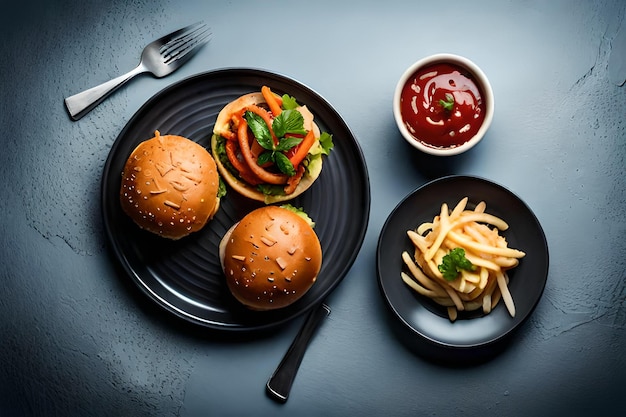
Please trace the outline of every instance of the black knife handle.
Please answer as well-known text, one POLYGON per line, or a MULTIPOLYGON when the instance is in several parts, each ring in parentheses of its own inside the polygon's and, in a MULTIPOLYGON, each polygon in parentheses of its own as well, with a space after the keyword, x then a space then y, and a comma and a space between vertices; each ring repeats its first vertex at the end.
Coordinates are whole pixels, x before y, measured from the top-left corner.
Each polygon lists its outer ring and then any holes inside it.
POLYGON ((330 314, 330 308, 324 304, 313 309, 306 319, 302 327, 275 371, 266 384, 266 391, 271 398, 283 403, 287 401, 292 385, 310 340, 323 318, 330 314))

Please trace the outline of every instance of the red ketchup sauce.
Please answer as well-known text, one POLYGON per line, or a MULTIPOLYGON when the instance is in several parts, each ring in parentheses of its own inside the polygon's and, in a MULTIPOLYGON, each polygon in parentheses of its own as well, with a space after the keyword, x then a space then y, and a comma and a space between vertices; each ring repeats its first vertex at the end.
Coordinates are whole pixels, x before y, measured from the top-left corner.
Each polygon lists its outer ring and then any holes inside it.
POLYGON ((485 116, 485 106, 480 89, 477 84, 467 71, 458 66, 449 64, 435 64, 419 70, 411 76, 403 88, 401 95, 401 115, 405 125, 414 138, 428 146, 436 148, 447 148, 459 146, 471 139, 481 126, 485 116), (454 101, 450 110, 446 109, 440 104, 440 100, 451 102, 452 97, 454 101))

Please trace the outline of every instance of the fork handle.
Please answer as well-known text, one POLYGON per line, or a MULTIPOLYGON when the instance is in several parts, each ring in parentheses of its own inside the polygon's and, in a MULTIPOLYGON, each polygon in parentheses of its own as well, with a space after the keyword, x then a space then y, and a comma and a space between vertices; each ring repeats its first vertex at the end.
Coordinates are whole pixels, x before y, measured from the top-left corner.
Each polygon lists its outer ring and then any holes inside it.
POLYGON ((92 88, 66 98, 64 101, 71 118, 75 121, 79 120, 125 83, 135 76, 147 71, 141 64, 127 73, 92 88))

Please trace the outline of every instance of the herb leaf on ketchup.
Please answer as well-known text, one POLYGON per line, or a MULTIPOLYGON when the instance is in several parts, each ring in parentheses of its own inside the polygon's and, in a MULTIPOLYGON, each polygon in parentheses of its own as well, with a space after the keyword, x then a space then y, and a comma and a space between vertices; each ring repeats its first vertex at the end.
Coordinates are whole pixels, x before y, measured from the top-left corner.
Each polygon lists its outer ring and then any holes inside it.
POLYGON ((438 103, 444 110, 448 111, 452 111, 455 102, 454 97, 451 93, 446 93, 445 96, 446 100, 440 99, 438 103))
POLYGON ((461 271, 462 270, 472 271, 476 270, 476 266, 466 258, 464 249, 459 247, 453 249, 442 258, 442 263, 437 266, 439 270, 447 281, 452 281, 456 279, 461 271))

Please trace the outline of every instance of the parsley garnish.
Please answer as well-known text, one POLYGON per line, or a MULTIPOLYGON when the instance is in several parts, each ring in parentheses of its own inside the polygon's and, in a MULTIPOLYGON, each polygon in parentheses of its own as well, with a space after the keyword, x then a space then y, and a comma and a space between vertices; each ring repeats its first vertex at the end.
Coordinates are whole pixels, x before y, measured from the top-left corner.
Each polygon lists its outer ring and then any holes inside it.
POLYGON ((448 111, 452 111, 455 102, 454 97, 451 93, 446 93, 445 96, 446 100, 440 99, 438 103, 444 110, 448 111))
POLYGON ((277 138, 283 138, 287 133, 304 135, 308 132, 304 128, 304 119, 301 113, 294 109, 283 110, 272 122, 272 128, 277 138))
POLYGON ((322 132, 319 139, 321 146, 322 150, 321 153, 325 155, 329 155, 331 150, 334 148, 334 144, 332 140, 332 135, 326 132, 322 132))
POLYGON ((284 94, 282 97, 282 105, 283 109, 295 109, 300 106, 299 105, 294 97, 284 94))
POLYGON ((469 261, 465 256, 465 250, 459 247, 453 249, 442 258, 442 263, 437 266, 439 270, 447 281, 453 281, 458 277, 461 270, 474 271, 476 270, 476 266, 469 261))

